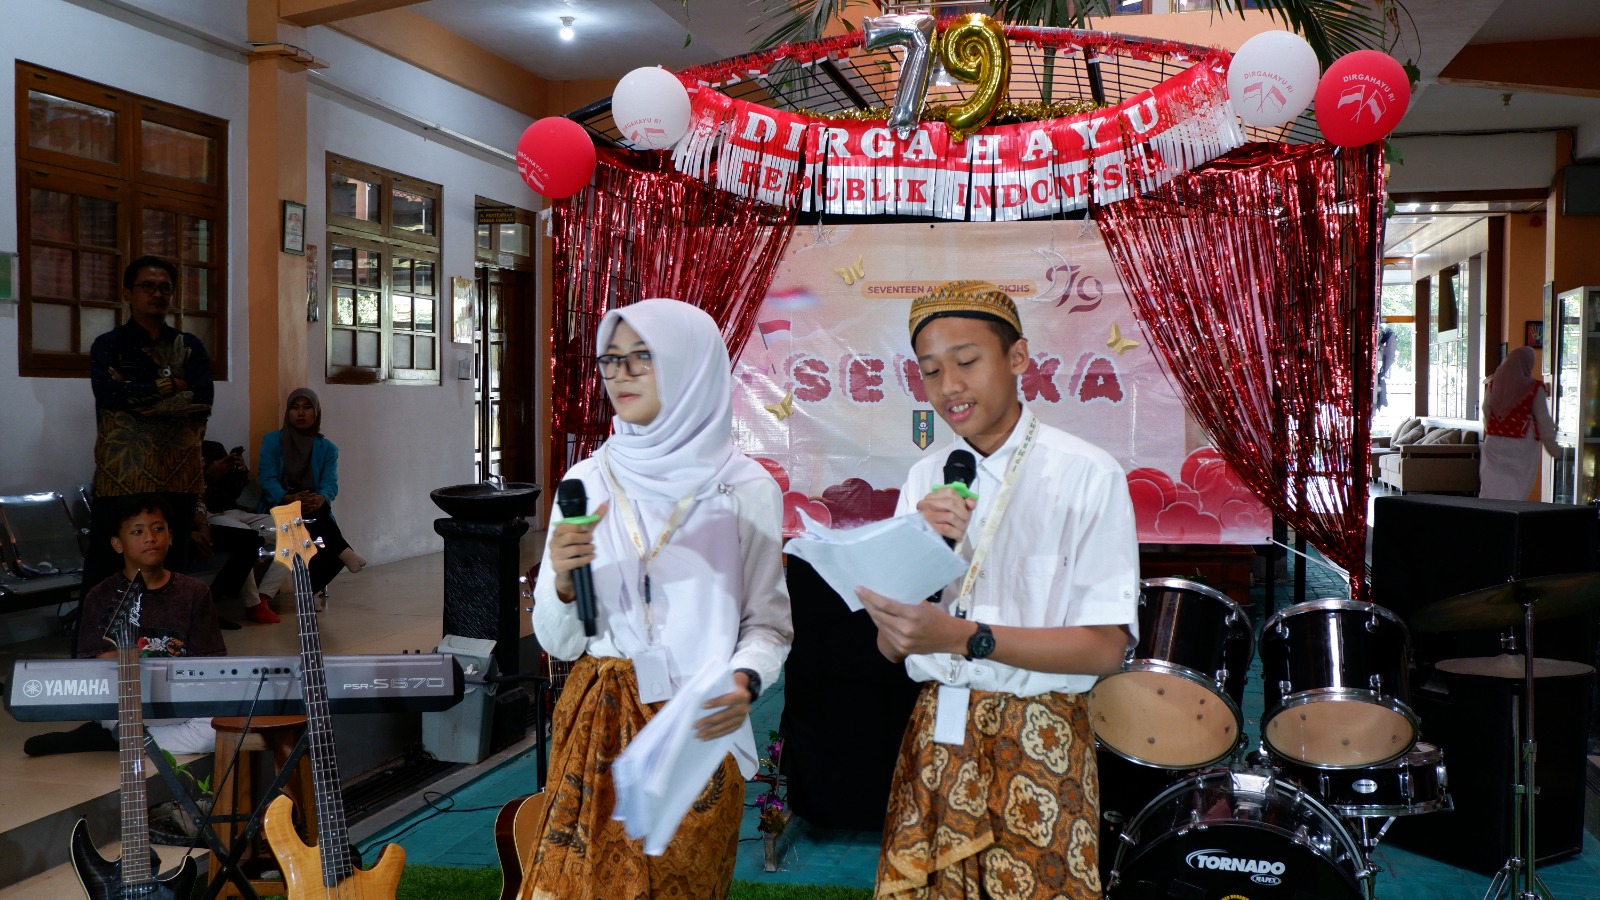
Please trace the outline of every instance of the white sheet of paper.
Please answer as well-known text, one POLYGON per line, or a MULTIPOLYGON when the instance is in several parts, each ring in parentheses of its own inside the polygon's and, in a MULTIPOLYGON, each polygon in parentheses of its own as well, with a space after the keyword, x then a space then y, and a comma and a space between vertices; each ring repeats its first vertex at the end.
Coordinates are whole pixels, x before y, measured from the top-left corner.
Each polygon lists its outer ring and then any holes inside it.
POLYGON ((854 592, 857 585, 905 603, 919 603, 960 576, 968 565, 920 515, 914 512, 850 529, 831 529, 800 513, 806 531, 789 541, 784 551, 811 564, 818 573, 853 611, 863 608, 854 592))
POLYGON ((645 853, 658 856, 664 853, 682 819, 733 746, 740 731, 707 742, 694 736, 694 723, 710 713, 702 708, 706 701, 735 690, 732 674, 725 663, 708 662, 694 677, 680 686, 675 695, 614 760, 612 769, 616 798, 612 817, 622 822, 630 839, 642 839, 645 853))

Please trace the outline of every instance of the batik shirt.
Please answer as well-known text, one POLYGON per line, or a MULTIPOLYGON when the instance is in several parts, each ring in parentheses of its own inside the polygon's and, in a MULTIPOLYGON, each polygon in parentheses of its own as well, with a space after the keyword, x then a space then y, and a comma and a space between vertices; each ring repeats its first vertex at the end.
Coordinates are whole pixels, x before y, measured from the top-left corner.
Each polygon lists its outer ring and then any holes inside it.
POLYGON ((91 348, 91 375, 98 421, 93 489, 96 496, 123 496, 136 493, 161 492, 201 494, 205 490, 200 433, 213 401, 214 391, 209 357, 199 338, 166 325, 153 341, 140 325, 130 322, 98 337, 91 348), (177 391, 176 379, 186 380, 189 390, 177 391), (123 377, 114 380, 112 369, 123 377))

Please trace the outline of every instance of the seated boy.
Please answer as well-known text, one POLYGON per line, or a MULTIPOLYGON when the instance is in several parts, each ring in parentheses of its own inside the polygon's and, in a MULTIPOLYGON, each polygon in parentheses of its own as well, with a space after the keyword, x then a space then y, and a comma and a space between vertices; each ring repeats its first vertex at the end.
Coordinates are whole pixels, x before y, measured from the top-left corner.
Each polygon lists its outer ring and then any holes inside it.
POLYGON ((1040 421, 1018 398, 1018 379, 1030 362, 1014 301, 992 284, 967 281, 948 284, 912 303, 909 330, 928 399, 957 440, 913 465, 900 495, 900 514, 916 509, 970 561, 964 579, 944 590, 939 602, 903 603, 858 587, 857 592, 879 629, 879 649, 924 685, 903 740, 891 788, 877 882, 877 897, 1098 899, 1098 786, 1094 741, 1084 696, 1099 675, 1118 671, 1137 621, 1138 555, 1134 515, 1124 473, 1115 459, 1090 443, 1040 421), (976 457, 975 500, 937 482, 948 455, 959 448, 976 457))
MULTIPOLYGON (((221 656, 227 653, 208 586, 204 583, 164 568, 172 540, 168 516, 160 499, 153 495, 134 495, 101 500, 126 504, 119 514, 119 527, 110 544, 123 560, 123 569, 91 588, 84 596, 74 657, 116 657, 116 651, 104 639, 111 615, 134 576, 142 573, 146 589, 140 604, 139 635, 142 656, 221 656)), ((111 723, 88 722, 73 731, 49 733, 29 738, 24 745, 25 754, 36 756, 60 753, 118 749, 111 723)), ((209 717, 177 720, 152 720, 146 724, 158 745, 174 754, 211 752, 215 744, 209 717)))

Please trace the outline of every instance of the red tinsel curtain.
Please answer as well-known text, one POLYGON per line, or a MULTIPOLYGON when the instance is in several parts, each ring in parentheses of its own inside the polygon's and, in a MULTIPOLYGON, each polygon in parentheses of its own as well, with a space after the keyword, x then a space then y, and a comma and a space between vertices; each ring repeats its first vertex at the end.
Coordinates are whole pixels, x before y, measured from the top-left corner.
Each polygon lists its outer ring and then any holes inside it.
POLYGON ((793 229, 796 203, 780 207, 738 197, 699 180, 674 172, 659 154, 602 153, 593 182, 581 192, 554 205, 555 285, 556 312, 551 331, 553 380, 551 450, 551 482, 559 481, 570 465, 592 453, 608 435, 612 413, 596 369, 593 341, 600 320, 607 311, 651 297, 670 297, 700 306, 718 322, 731 356, 737 358, 752 329, 754 320, 793 229))
POLYGON ((1242 480, 1265 504, 1351 575, 1352 597, 1366 599, 1364 561, 1374 346, 1384 198, 1381 152, 1376 145, 1352 150, 1321 144, 1295 146, 1251 144, 1143 196, 1108 205, 1101 213, 1102 230, 1143 330, 1176 381, 1188 407, 1242 480))

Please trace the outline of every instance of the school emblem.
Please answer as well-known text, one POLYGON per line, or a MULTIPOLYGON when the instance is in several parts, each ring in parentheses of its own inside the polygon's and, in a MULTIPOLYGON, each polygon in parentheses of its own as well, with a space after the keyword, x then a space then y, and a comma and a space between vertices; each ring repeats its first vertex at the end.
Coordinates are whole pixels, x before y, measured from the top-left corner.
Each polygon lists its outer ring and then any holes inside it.
POLYGON ((934 415, 933 410, 914 410, 912 414, 913 440, 919 448, 925 450, 933 441, 934 415))

